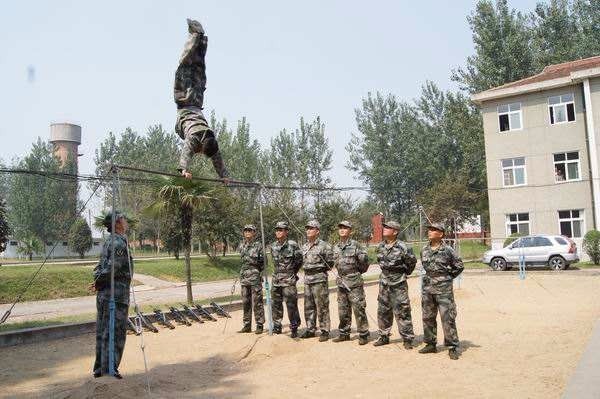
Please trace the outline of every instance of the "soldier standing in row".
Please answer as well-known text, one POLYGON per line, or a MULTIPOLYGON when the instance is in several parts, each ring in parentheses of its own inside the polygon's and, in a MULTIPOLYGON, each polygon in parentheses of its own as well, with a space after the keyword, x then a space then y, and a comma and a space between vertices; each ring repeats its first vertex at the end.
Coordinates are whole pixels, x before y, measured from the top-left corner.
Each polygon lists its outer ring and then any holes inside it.
POLYGON ((227 171, 220 153, 217 140, 202 111, 203 107, 204 92, 206 88, 206 75, 205 56, 207 48, 207 38, 203 28, 199 22, 187 19, 189 36, 175 74, 174 97, 177 108, 177 117, 175 131, 184 141, 178 169, 185 178, 191 179, 190 164, 195 153, 202 153, 211 159, 216 173, 227 182, 227 171))
POLYGON ((282 330, 283 308, 283 301, 285 300, 292 338, 297 338, 297 330, 301 322, 298 307, 298 298, 296 284, 298 278, 297 274, 302 265, 303 257, 299 245, 294 241, 288 239, 289 228, 287 222, 280 221, 276 224, 275 231, 276 241, 271 244, 271 252, 274 262, 274 271, 272 279, 272 311, 274 325, 273 330, 273 334, 281 334, 282 330))
POLYGON ((411 274, 416 264, 416 258, 413 253, 404 243, 398 240, 398 235, 401 228, 400 224, 394 221, 389 221, 383 224, 383 230, 384 242, 380 243, 377 250, 377 258, 381 271, 379 286, 378 305, 379 338, 373 345, 378 346, 389 344, 389 337, 394 315, 398 325, 399 332, 403 339, 405 349, 412 349, 413 345, 414 334, 411 316, 411 309, 408 291, 407 276, 411 274))
POLYGON ((256 326, 256 334, 262 334, 265 320, 262 289, 262 273, 264 269, 264 262, 263 249, 261 243, 256 239, 256 227, 250 224, 244 226, 243 233, 244 239, 239 248, 241 260, 240 278, 241 294, 243 305, 243 327, 238 333, 247 333, 251 332, 252 311, 254 311, 256 326))
POLYGON ((121 379, 122 377, 118 370, 125 345, 129 305, 130 287, 132 277, 133 261, 130 257, 127 239, 125 235, 128 229, 128 223, 126 217, 120 213, 115 213, 115 231, 112 233, 112 212, 105 216, 103 223, 110 235, 104 243, 100 260, 94 271, 94 281, 89 287, 97 293, 96 303, 97 307, 96 334, 96 355, 92 374, 96 378, 109 373, 109 305, 111 297, 111 282, 112 254, 114 249, 114 288, 115 310, 114 339, 114 363, 115 377, 121 379))
POLYGON ((323 342, 329 339, 330 324, 329 303, 328 278, 328 272, 333 266, 333 255, 332 250, 329 244, 319 238, 320 228, 319 221, 313 220, 307 223, 305 227, 308 241, 302 246, 303 260, 303 266, 305 277, 305 299, 304 306, 305 320, 307 328, 301 336, 301 338, 308 338, 315 337, 316 333, 316 322, 318 313, 319 326, 321 333, 318 341, 323 342))
POLYGON ((338 224, 340 240, 333 248, 335 266, 338 273, 337 280, 338 290, 337 297, 340 323, 339 328, 340 335, 333 342, 341 342, 349 340, 353 310, 355 315, 359 336, 359 345, 367 345, 369 334, 369 329, 366 311, 366 302, 362 274, 368 270, 369 264, 367 252, 356 240, 350 238, 352 230, 352 224, 348 221, 343 221, 338 224))
POLYGON ((459 343, 455 320, 457 313, 453 292, 453 279, 460 275, 464 269, 462 260, 457 255, 453 249, 442 241, 445 229, 441 223, 432 223, 428 228, 428 234, 429 244, 424 247, 421 252, 422 265, 425 271, 422 288, 422 306, 425 347, 418 351, 422 353, 435 353, 437 341, 437 327, 436 318, 439 309, 444 335, 444 343, 449 349, 449 357, 456 361, 459 357, 458 347, 459 343))

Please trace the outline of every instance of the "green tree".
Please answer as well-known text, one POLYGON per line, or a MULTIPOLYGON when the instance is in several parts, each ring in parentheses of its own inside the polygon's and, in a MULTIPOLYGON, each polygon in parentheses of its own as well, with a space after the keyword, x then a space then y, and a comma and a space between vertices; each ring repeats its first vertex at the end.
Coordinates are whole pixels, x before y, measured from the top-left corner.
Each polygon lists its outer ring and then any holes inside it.
POLYGON ((517 11, 509 8, 507 0, 498 0, 494 3, 489 0, 479 0, 475 9, 467 19, 472 31, 472 35, 475 48, 475 55, 467 57, 467 64, 465 68, 459 68, 452 73, 452 79, 460 84, 461 88, 471 93, 475 93, 532 75, 535 70, 534 63, 534 55, 532 49, 532 32, 528 17, 517 11))
POLYGON ((30 234, 28 234, 18 239, 19 241, 19 245, 16 251, 20 254, 26 255, 29 261, 31 261, 34 254, 38 254, 44 252, 44 246, 40 240, 36 237, 30 234))
POLYGON ((362 242, 369 242, 373 234, 372 217, 380 212, 380 208, 373 199, 368 198, 368 199, 362 201, 354 208, 350 217, 353 224, 353 234, 355 239, 362 242))
POLYGON ((183 235, 181 227, 181 218, 177 211, 177 213, 172 215, 167 215, 163 217, 164 223, 163 233, 161 237, 165 249, 177 259, 179 259, 180 253, 184 248, 183 235))
POLYGON ((600 264, 600 231, 596 230, 590 230, 585 234, 583 242, 583 248, 590 258, 595 265, 600 264))
POLYGON ((578 53, 581 58, 594 56, 600 54, 600 3, 596 0, 575 0, 573 3, 573 11, 577 24, 580 37, 578 41, 578 53))
POLYGON ((86 221, 86 220, 82 218, 78 218, 73 224, 70 230, 69 238, 68 243, 70 250, 78 254, 81 259, 83 259, 86 252, 92 248, 93 244, 92 233, 90 227, 86 221))
POLYGON ((0 253, 5 252, 7 244, 12 233, 12 230, 8 224, 6 203, 4 199, 0 196, 0 253))
POLYGON ((183 178, 163 177, 157 180, 155 200, 146 208, 145 213, 151 215, 152 217, 179 214, 183 239, 183 248, 185 256, 186 277, 187 299, 189 303, 193 303, 193 298, 191 284, 191 261, 190 257, 191 249, 192 230, 194 210, 199 208, 209 190, 208 186, 197 181, 188 180, 183 178))
POLYGON ((314 217, 321 223, 320 236, 323 240, 329 241, 331 243, 339 241, 339 236, 337 232, 339 221, 350 219, 350 217, 352 206, 350 199, 348 198, 337 195, 320 202, 316 204, 314 217))

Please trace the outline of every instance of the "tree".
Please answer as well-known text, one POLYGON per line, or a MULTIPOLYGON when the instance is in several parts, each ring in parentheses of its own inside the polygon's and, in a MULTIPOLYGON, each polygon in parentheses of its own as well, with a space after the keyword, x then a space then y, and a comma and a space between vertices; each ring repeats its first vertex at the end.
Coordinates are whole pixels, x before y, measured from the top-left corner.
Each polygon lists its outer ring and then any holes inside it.
POLYGON ((585 234, 583 242, 583 248, 590 258, 595 265, 600 264, 600 231, 596 230, 590 230, 585 234))
POLYGON ((532 49, 532 34, 528 18, 521 13, 513 9, 509 9, 507 0, 496 0, 495 5, 489 0, 479 0, 475 10, 467 19, 473 33, 472 37, 475 47, 475 55, 468 57, 466 69, 460 68, 452 72, 452 79, 460 84, 461 88, 471 93, 475 93, 532 75, 535 70, 534 65, 534 57, 532 49))
POLYGON ((164 248, 178 260, 180 253, 184 248, 183 235, 181 228, 181 217, 177 213, 172 215, 167 215, 162 218, 164 221, 164 227, 163 231, 162 240, 164 248))
POLYGON ((36 237, 30 234, 19 238, 19 246, 16 251, 20 254, 26 255, 29 261, 31 261, 34 254, 43 253, 44 247, 41 241, 36 237))
POLYGON ((182 177, 162 177, 156 181, 155 189, 157 189, 155 200, 146 208, 145 213, 154 217, 162 215, 175 215, 179 214, 183 239, 183 248, 185 256, 187 296, 188 303, 193 303, 193 298, 191 284, 191 258, 190 260, 192 231, 194 210, 200 207, 202 201, 206 198, 205 194, 209 192, 208 186, 197 181, 189 180, 182 177))
POLYGON ((7 216, 6 201, 0 196, 0 253, 5 252, 7 244, 12 233, 12 231, 8 223, 7 216))
POLYGON ((350 217, 352 206, 349 198, 346 198, 338 195, 316 204, 314 217, 321 223, 320 233, 320 237, 324 240, 331 242, 335 242, 339 241, 339 236, 337 232, 338 224, 340 221, 349 219, 350 217))
POLYGON ((84 257, 85 253, 91 249, 93 245, 92 233, 90 227, 86 221, 86 220, 82 218, 78 218, 73 224, 70 231, 68 243, 70 250, 78 254, 81 259, 85 258, 84 257))
POLYGON ((372 236, 373 231, 372 220, 373 216, 380 212, 380 208, 373 199, 367 198, 359 203, 353 210, 350 218, 353 224, 353 233, 356 240, 363 242, 369 242, 372 236))

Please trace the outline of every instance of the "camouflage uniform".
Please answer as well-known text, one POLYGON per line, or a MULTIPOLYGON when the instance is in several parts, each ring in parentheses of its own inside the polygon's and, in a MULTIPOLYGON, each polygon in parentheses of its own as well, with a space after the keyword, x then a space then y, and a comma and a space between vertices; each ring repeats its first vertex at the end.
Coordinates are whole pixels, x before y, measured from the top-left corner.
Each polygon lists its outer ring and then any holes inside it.
POLYGON ((330 245, 321 239, 316 239, 313 243, 307 242, 302 246, 303 260, 303 266, 305 277, 305 299, 304 308, 305 320, 307 327, 307 331, 314 333, 316 329, 317 314, 318 312, 319 327, 322 332, 329 333, 330 325, 328 278, 327 272, 333 267, 333 253, 330 245))
POLYGON ((298 298, 297 293, 296 283, 298 279, 297 274, 302 264, 302 253, 298 244, 292 240, 287 240, 282 243, 275 241, 271 246, 271 251, 274 261, 274 273, 272 279, 272 311, 274 326, 275 330, 281 330, 281 322, 283 318, 283 303, 284 299, 286 303, 287 312, 290 323, 290 329, 294 330, 298 328, 301 322, 297 302, 298 298))
POLYGON ((393 316, 395 316, 398 326, 399 332, 405 342, 414 340, 414 334, 411 316, 411 310, 408 292, 407 276, 411 274, 415 267, 416 263, 416 258, 410 249, 402 242, 397 240, 394 243, 388 244, 384 242, 380 243, 377 250, 377 259, 381 270, 379 286, 378 303, 378 318, 379 332, 380 336, 389 336, 393 322, 393 316))
POLYGON ((445 345, 455 349, 459 345, 459 341, 455 321, 457 313, 453 292, 453 279, 459 275, 464 269, 462 261, 451 247, 442 243, 438 248, 432 249, 430 245, 425 246, 421 253, 421 261, 426 274, 423 276, 422 295, 422 304, 424 335, 424 342, 435 346, 437 342, 437 328, 436 317, 439 309, 443 329, 445 345))
POLYGON ((216 172, 222 178, 227 177, 227 171, 217 145, 215 136, 202 112, 203 106, 204 92, 206 87, 205 56, 207 48, 207 38, 201 25, 195 21, 188 20, 189 32, 189 37, 186 43, 175 75, 174 96, 178 111, 175 131, 184 141, 179 164, 179 170, 188 170, 194 154, 203 151, 203 146, 207 140, 215 140, 216 152, 205 155, 210 157, 216 172))
POLYGON ((131 277, 129 263, 130 262, 133 271, 133 259, 129 256, 128 242, 124 236, 112 233, 104 243, 100 260, 94 271, 95 286, 97 291, 96 350, 96 356, 93 368, 94 373, 108 374, 109 368, 109 306, 111 295, 111 280, 112 242, 114 237, 115 257, 114 275, 115 287, 114 291, 115 303, 115 345, 114 349, 115 359, 115 370, 118 370, 125 344, 126 337, 131 277))
POLYGON ((264 259, 262 245, 258 240, 253 240, 249 242, 244 241, 240 246, 239 250, 241 258, 241 266, 240 275, 241 293, 243 305, 243 321, 244 325, 250 325, 252 317, 252 309, 254 309, 255 321, 257 326, 262 326, 265 321, 263 300, 262 287, 262 274, 264 267, 264 259))
POLYGON ((357 330, 361 336, 369 336, 369 329, 366 311, 366 303, 362 273, 367 271, 369 264, 367 252, 356 240, 349 239, 344 242, 340 242, 333 247, 333 251, 335 264, 338 274, 337 281, 338 289, 337 298, 340 322, 339 327, 340 335, 349 335, 351 330, 352 312, 353 310, 356 320, 357 326, 357 330))

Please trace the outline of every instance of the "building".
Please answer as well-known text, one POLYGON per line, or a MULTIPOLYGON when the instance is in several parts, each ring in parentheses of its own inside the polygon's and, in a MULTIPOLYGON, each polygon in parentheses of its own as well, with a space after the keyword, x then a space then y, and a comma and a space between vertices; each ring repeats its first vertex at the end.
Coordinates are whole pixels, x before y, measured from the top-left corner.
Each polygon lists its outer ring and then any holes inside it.
MULTIPOLYGON (((70 250, 66 241, 60 241, 58 242, 53 242, 47 243, 45 251, 41 253, 34 254, 34 259, 45 258, 47 255, 49 259, 72 258, 77 258, 80 256, 70 250), (55 244, 56 246, 52 252, 51 251, 55 244)), ((0 253, 0 259, 13 259, 26 260, 27 256, 17 252, 19 245, 17 241, 11 239, 7 244, 5 252, 0 253)), ((93 238, 93 246, 89 251, 85 253, 85 256, 100 256, 103 247, 104 238, 93 238)))
POLYGON ((600 228, 600 173, 599 169, 600 121, 600 56, 546 67, 540 74, 472 95, 472 100, 481 107, 483 119, 491 231, 494 248, 502 244, 504 238, 514 233, 533 234, 560 234, 574 238, 580 249, 582 238, 588 230, 600 228))
POLYGON ((50 125, 50 143, 52 143, 54 147, 55 155, 61 160, 63 167, 70 158, 74 162, 75 174, 78 169, 78 148, 81 143, 81 128, 80 126, 68 123, 55 123, 50 125))

